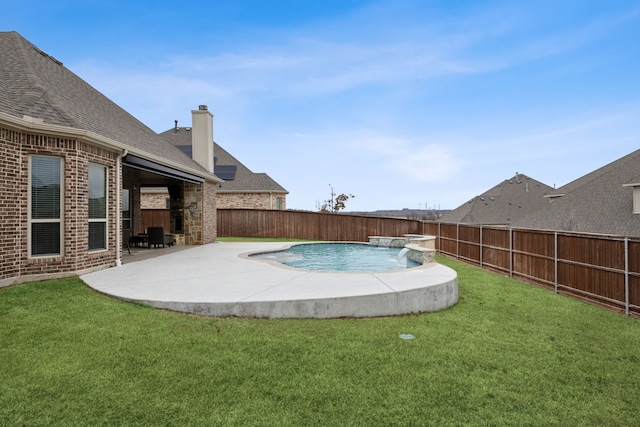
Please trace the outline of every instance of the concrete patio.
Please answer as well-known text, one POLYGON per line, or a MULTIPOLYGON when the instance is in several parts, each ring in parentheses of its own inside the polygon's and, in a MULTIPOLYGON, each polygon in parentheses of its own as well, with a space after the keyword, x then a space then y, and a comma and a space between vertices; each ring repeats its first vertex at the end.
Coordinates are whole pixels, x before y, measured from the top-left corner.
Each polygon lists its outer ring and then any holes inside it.
POLYGON ((124 300, 138 302, 159 308, 211 316, 226 316, 288 318, 372 317, 441 310, 456 304, 458 297, 456 273, 450 268, 434 263, 406 270, 372 273, 342 273, 309 271, 284 267, 262 260, 250 259, 245 255, 252 252, 275 250, 291 245, 282 243, 244 242, 224 242, 169 250, 144 250, 138 255, 123 255, 123 265, 83 275, 81 279, 91 287, 102 293, 124 300), (134 257, 140 261, 131 262, 134 257))

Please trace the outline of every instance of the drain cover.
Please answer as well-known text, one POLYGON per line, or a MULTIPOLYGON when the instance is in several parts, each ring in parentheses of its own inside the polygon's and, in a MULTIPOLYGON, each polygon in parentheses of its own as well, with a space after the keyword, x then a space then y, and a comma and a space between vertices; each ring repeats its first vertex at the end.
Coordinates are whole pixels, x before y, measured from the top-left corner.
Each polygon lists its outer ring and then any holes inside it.
POLYGON ((410 340, 415 339, 415 336, 411 334, 400 334, 399 337, 404 340, 410 340))

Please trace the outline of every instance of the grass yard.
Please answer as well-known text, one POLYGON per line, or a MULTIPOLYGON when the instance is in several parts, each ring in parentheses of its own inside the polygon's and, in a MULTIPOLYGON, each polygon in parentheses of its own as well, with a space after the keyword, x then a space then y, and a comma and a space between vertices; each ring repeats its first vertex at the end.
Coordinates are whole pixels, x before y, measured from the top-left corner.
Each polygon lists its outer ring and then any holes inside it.
POLYGON ((54 280, 0 289, 0 425, 174 425, 267 426, 542 425, 630 426, 640 424, 640 322, 635 320, 455 261, 438 258, 459 272, 460 302, 455 306, 439 313, 375 319, 279 320, 228 318, 204 318, 164 312, 136 304, 120 302, 93 292, 78 279, 54 280), (402 333, 414 334, 415 340, 400 340, 402 333))

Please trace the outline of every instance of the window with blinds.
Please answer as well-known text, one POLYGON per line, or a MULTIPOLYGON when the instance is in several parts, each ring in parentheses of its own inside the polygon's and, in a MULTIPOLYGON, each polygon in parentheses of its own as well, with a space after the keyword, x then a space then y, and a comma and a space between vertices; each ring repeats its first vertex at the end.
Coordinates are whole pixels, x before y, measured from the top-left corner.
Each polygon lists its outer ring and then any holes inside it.
POLYGON ((29 212, 29 248, 30 256, 51 256, 60 255, 62 250, 62 203, 61 190, 63 186, 63 159, 58 157, 40 156, 35 155, 30 157, 30 181, 29 212))
POLYGON ((103 250, 107 248, 107 168, 101 165, 89 163, 89 174, 88 181, 89 187, 88 191, 89 197, 89 239, 88 246, 90 251, 103 250))
POLYGON ((122 229, 130 229, 132 228, 131 193, 130 189, 121 189, 121 198, 122 220, 122 229))

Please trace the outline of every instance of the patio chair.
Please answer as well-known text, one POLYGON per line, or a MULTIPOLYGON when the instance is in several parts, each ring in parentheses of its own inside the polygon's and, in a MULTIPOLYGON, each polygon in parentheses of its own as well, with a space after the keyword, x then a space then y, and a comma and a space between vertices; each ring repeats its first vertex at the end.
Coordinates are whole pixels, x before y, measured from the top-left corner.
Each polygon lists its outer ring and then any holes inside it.
POLYGON ((165 245, 172 246, 174 239, 173 235, 163 233, 165 232, 163 227, 147 227, 148 241, 148 247, 151 248, 153 244, 154 248, 155 247, 161 244, 164 249, 165 245))
POLYGON ((131 229, 123 229, 122 232, 122 240, 123 246, 127 248, 129 254, 131 254, 130 247, 130 243, 132 232, 131 234, 131 229))

